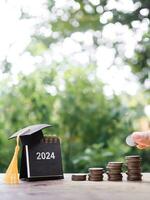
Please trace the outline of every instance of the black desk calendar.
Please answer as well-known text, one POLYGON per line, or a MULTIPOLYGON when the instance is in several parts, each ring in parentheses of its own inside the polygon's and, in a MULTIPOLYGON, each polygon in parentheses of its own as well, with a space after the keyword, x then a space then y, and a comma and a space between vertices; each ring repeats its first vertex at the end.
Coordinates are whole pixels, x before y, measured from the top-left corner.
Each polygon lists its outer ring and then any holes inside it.
POLYGON ((46 128, 51 126, 52 125, 43 124, 39 124, 37 125, 33 125, 25 128, 17 132, 10 137, 10 138, 14 138, 15 137, 19 134, 23 146, 22 151, 21 161, 20 172, 20 179, 29 181, 44 180, 62 179, 64 178, 63 174, 62 163, 61 153, 60 142, 59 138, 55 136, 50 136, 44 137, 42 131, 42 129, 46 128))

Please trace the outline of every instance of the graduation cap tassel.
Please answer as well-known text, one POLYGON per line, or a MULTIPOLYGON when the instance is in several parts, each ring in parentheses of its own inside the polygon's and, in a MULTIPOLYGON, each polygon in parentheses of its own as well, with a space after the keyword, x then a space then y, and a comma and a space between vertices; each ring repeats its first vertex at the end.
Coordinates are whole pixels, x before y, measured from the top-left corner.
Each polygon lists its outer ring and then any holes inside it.
POLYGON ((18 156, 20 147, 19 146, 19 136, 18 134, 16 141, 17 139, 17 143, 16 145, 14 154, 10 164, 7 170, 5 175, 4 182, 7 184, 18 184, 19 182, 18 166, 18 156))

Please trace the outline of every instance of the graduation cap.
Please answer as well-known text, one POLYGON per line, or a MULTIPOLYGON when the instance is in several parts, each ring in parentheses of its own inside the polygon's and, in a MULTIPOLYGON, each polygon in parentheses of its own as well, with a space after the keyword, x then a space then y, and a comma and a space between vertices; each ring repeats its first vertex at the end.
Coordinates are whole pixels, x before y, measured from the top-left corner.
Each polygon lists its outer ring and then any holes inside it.
POLYGON ((18 136, 19 136, 21 141, 23 145, 33 145, 37 143, 43 138, 43 134, 42 131, 43 129, 48 127, 52 127, 52 125, 44 124, 35 124, 37 125, 32 125, 24 128, 18 131, 8 138, 10 139, 14 138, 18 136))
POLYGON ((21 162, 20 173, 20 178, 26 180, 34 180, 45 177, 46 178, 44 179, 54 177, 55 179, 57 175, 60 175, 59 178, 63 178, 62 166, 61 161, 61 155, 60 144, 59 139, 55 137, 55 143, 52 139, 50 143, 45 143, 44 137, 42 131, 44 129, 50 127, 52 127, 52 125, 46 124, 35 124, 37 125, 32 125, 24 128, 18 131, 11 136, 10 135, 9 139, 16 138, 17 142, 14 155, 10 164, 6 172, 4 181, 6 182, 4 183, 11 183, 11 184, 20 182, 19 181, 18 168, 18 163, 19 143, 19 139, 20 139, 23 147, 22 150, 21 162), (51 159, 55 157, 55 153, 57 156, 58 160, 56 159, 51 159), (51 164, 54 167, 50 167, 51 164))

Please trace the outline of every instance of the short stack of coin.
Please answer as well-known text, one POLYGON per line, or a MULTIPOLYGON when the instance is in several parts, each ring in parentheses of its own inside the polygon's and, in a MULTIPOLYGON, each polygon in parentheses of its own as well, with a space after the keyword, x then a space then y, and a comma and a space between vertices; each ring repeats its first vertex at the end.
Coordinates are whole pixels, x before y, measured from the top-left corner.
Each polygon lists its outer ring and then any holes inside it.
POLYGON ((86 174, 73 174, 72 177, 72 181, 86 181, 86 174))
POLYGON ((109 162, 107 166, 108 172, 107 170, 108 180, 111 181, 122 181, 122 172, 121 174, 122 170, 123 163, 121 162, 109 162))
POLYGON ((126 161, 127 171, 127 180, 130 181, 140 181, 142 180, 141 167, 141 157, 137 155, 132 155, 134 156, 127 156, 125 157, 126 161))
POLYGON ((89 168, 88 180, 91 181, 103 181, 103 177, 104 169, 102 168, 89 168))

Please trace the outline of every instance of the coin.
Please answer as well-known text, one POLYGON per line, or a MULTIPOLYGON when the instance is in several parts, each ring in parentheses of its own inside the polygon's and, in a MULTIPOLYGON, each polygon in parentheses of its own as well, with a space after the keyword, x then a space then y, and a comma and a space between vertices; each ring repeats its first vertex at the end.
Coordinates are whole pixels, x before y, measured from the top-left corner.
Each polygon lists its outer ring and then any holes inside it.
POLYGON ((127 179, 129 181, 142 181, 142 177, 140 176, 135 177, 131 176, 128 176, 127 179))
POLYGON ((140 177, 141 179, 142 175, 141 173, 136 173, 132 174, 130 173, 126 173, 128 176, 128 178, 136 178, 140 177))
POLYGON ((113 178, 109 177, 108 180, 109 181, 122 181, 122 177, 117 177, 113 178))
POLYGON ((120 175, 122 171, 117 172, 115 171, 107 171, 106 174, 113 175, 120 175))
POLYGON ((141 162, 128 162, 127 161, 126 166, 134 166, 132 167, 137 166, 141 166, 141 162))
POLYGON ((111 178, 122 178, 123 177, 122 174, 108 174, 108 177, 111 178))
POLYGON ((122 166, 123 162, 110 162, 109 161, 108 166, 122 166))
POLYGON ((141 167, 140 166, 136 167, 138 166, 129 166, 127 167, 128 171, 133 170, 137 170, 141 171, 141 167))
POLYGON ((113 168, 112 170, 112 168, 108 168, 108 171, 106 171, 113 174, 117 174, 122 172, 122 170, 121 169, 117 169, 113 168))
POLYGON ((125 159, 128 160, 141 160, 141 157, 138 155, 129 155, 131 156, 126 156, 125 159))
POLYGON ((94 167, 96 168, 89 168, 89 171, 103 171, 103 168, 98 168, 94 167))
POLYGON ((88 177, 88 180, 91 181, 103 181, 103 178, 99 177, 95 178, 96 177, 88 177))
POLYGON ((128 137, 127 135, 126 142, 128 145, 134 147, 132 146, 136 146, 136 144, 133 139, 132 136, 133 135, 129 135, 128 137))
POLYGON ((103 175, 102 174, 98 175, 94 174, 88 174, 89 177, 94 178, 103 178, 103 175))
POLYGON ((89 172, 92 174, 103 174, 104 173, 104 169, 102 168, 89 168, 89 172))
POLYGON ((130 164, 133 165, 141 165, 141 160, 128 160, 127 162, 126 160, 126 165, 130 164))
POLYGON ((132 169, 128 169, 128 173, 131 174, 129 173, 134 174, 141 173, 141 169, 136 169, 130 168, 132 169))
POLYGON ((72 176, 72 181, 85 181, 86 179, 86 175, 84 174, 75 174, 73 175, 72 176))

